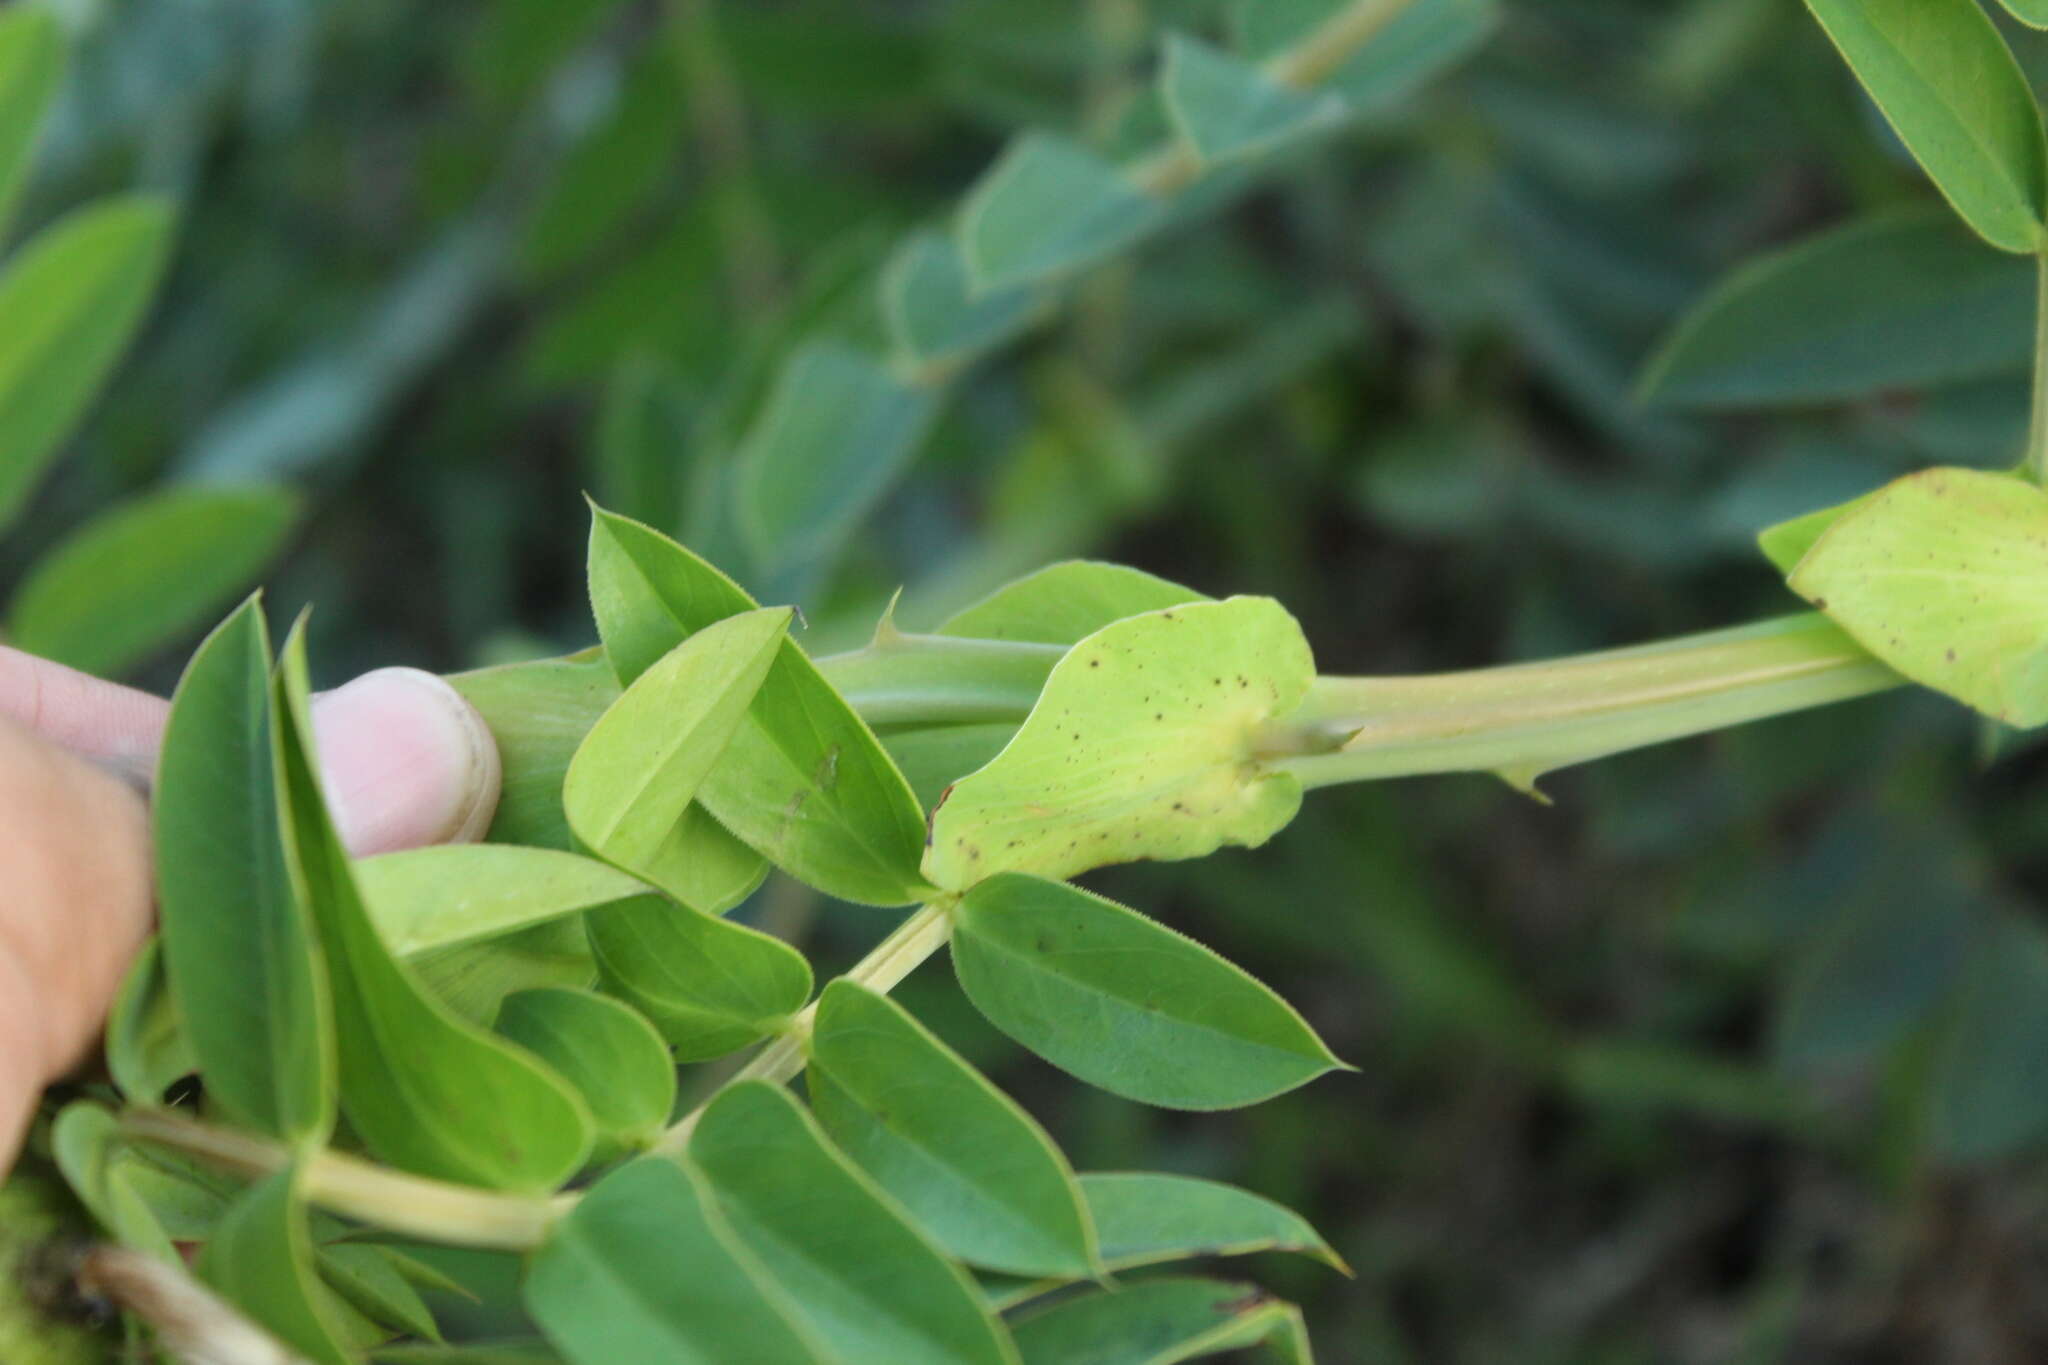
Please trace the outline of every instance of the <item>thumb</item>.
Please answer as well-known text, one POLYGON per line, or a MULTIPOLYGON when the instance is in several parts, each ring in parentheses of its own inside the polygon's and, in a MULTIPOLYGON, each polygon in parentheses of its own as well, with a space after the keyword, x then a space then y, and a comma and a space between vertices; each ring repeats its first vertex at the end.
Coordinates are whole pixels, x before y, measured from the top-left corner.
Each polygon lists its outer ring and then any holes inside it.
POLYGON ((353 854, 365 855, 438 843, 473 841, 487 830, 499 799, 502 771, 497 745, 481 716, 448 682, 419 669, 394 667, 375 670, 315 699, 311 715, 324 786, 338 829, 353 854))
MULTIPOLYGON (((495 811, 501 779, 497 747, 482 718, 454 688, 432 674, 409 668, 387 668, 368 673, 313 700, 313 723, 324 781, 342 837, 356 855, 480 837, 495 811)), ((39 736, 146 786, 151 782, 168 705, 160 698, 0 645, 0 719, 11 719, 39 736)))

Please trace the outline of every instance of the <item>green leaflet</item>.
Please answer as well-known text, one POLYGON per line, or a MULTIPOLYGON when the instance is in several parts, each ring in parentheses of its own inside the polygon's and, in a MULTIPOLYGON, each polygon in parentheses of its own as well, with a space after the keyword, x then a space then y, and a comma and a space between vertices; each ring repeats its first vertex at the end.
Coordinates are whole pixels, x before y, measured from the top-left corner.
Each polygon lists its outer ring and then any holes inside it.
POLYGON ((423 1298, 398 1268, 398 1254, 376 1244, 330 1241, 316 1250, 316 1268, 321 1279, 344 1303, 380 1329, 379 1340, 392 1334, 417 1336, 439 1341, 441 1332, 423 1298))
MULTIPOLYGON (((494 841, 567 850, 576 847, 564 813, 563 788, 568 767, 589 730, 622 693, 601 648, 585 654, 457 674, 450 680, 486 719, 498 741, 504 773, 503 793, 489 836, 494 841)), ((722 913, 748 896, 767 874, 767 861, 724 829, 702 807, 692 807, 674 841, 690 855, 665 865, 665 874, 687 902, 710 913, 722 913)))
POLYGON ((48 228, 12 257, 0 279, 0 313, 9 323, 0 333, 0 529, 11 523, 138 326, 167 257, 173 223, 170 206, 155 197, 132 196, 99 201, 48 228))
POLYGON ((325 974, 304 903, 294 889, 282 843, 279 723, 273 712, 269 642, 259 600, 250 599, 211 634, 194 655, 174 695, 160 754, 153 806, 162 949, 172 997, 212 1101, 239 1122, 277 1137, 323 1139, 332 1126, 335 1102, 335 1051, 325 974))
POLYGON ((88 523, 39 560, 17 590, 9 614, 15 645, 93 674, 119 674, 208 617, 259 574, 272 559, 298 517, 299 499, 282 488, 171 488, 130 501, 88 523))
POLYGON ((172 1240, 133 1179, 135 1162, 124 1152, 117 1119, 111 1112, 91 1101, 75 1101, 60 1112, 51 1130, 52 1152, 63 1177, 97 1223, 125 1245, 154 1255, 172 1265, 181 1261, 172 1240))
POLYGON ((1789 577, 1825 532, 1847 513, 1868 503, 1877 494, 1871 493, 1835 506, 1820 509, 1765 528, 1758 535, 1759 547, 1766 558, 1783 574, 1789 577))
POLYGON ((894 1002, 845 979, 824 991, 812 1029, 808 1086, 816 1116, 842 1152, 901 1203, 935 1241, 964 1262, 1017 1274, 1082 1278, 1096 1271, 1094 1236, 1073 1172, 1046 1132, 1018 1106, 894 1002))
POLYGON ((606 1155, 647 1147, 662 1134, 675 1105, 677 1086, 676 1067, 660 1034, 645 1018, 620 1001, 593 992, 545 987, 516 993, 504 998, 495 1024, 498 1032, 543 1060, 578 1090, 592 1114, 606 1155))
POLYGON ((1033 285, 1079 271, 1134 243, 1168 221, 1168 204, 1138 188, 1119 168, 1071 139, 1034 130, 1014 140, 965 199, 959 220, 958 243, 969 274, 972 295, 1033 285))
POLYGON ((1226 844, 1259 845, 1286 825, 1300 807, 1298 780, 1262 771, 1253 748, 1263 727, 1297 706, 1315 675, 1309 648, 1292 616, 1269 598, 1235 598, 1160 610, 1115 622, 1076 644, 1054 668, 1038 702, 1015 738, 992 763, 957 783, 934 812, 924 872, 937 886, 960 890, 993 873, 1018 869, 1058 878, 1119 861, 1200 857, 1226 844))
POLYGON ((0 229, 4 229, 26 175, 41 121, 63 75, 66 57, 62 33, 52 11, 40 4, 18 4, 0 12, 0 229))
POLYGON ((2042 1047, 2048 1044, 2048 943, 2035 923, 2007 914, 1993 916, 1969 960, 1931 1081, 1929 1126, 1932 1144, 1942 1156, 1953 1162, 1985 1162, 2021 1152, 2048 1133, 2048 1093, 2035 1080, 2042 1047))
POLYGON ((882 306, 895 350, 905 362, 924 369, 962 363, 998 345, 1035 322, 1050 306, 1046 292, 1029 287, 974 293, 957 244, 943 233, 927 230, 909 235, 893 254, 880 279, 882 306))
POLYGON ((1342 1270, 1345 1264, 1307 1220, 1276 1202, 1229 1185, 1188 1176, 1148 1173, 1091 1173, 1080 1177, 1080 1185, 1095 1219, 1103 1260, 1113 1270, 1199 1256, 1235 1256, 1270 1251, 1297 1252, 1342 1270))
POLYGON ((655 896, 648 896, 591 913, 584 923, 607 988, 645 1013, 686 1063, 722 1056, 781 1030, 809 996, 814 980, 804 956, 772 936, 655 896))
POLYGON ((695 881, 693 825, 686 819, 699 789, 741 727, 769 669, 780 653, 792 612, 785 608, 747 612, 715 623, 690 636, 635 680, 592 728, 572 760, 563 788, 564 806, 577 839, 599 856, 684 900, 695 881))
POLYGON ((1194 1278, 1163 1278, 1106 1290, 1094 1290, 1018 1320, 1014 1332, 1024 1365, 1167 1365, 1263 1344, 1275 1360, 1308 1365, 1312 1357, 1300 1310, 1249 1284, 1194 1278))
POLYGON ((832 552, 891 487, 924 438, 937 411, 936 391, 897 376, 881 359, 841 342, 828 341, 805 344, 787 363, 738 459, 737 498, 743 525, 755 554, 770 566, 816 562, 832 552))
MULTIPOLYGON (((784 642, 742 726, 700 790, 699 801, 722 825, 791 874, 833 896, 861 903, 899 906, 924 899, 929 890, 917 872, 925 835, 922 810, 875 737, 792 640, 784 642)), ((689 551, 650 528, 599 510, 594 512, 590 557, 590 593, 606 653, 621 681, 628 684, 690 635, 721 620, 752 610, 755 605, 735 584, 689 551)))
POLYGON ((483 844, 435 846, 375 856, 354 863, 355 877, 378 933, 393 954, 406 958, 515 933, 596 907, 646 894, 649 887, 635 878, 597 860, 543 848, 483 844))
POLYGON ((690 1141, 689 1157, 703 1173, 738 1242, 756 1257, 793 1303, 802 1319, 844 1365, 1015 1365, 1016 1355, 1000 1325, 989 1315, 964 1272, 940 1254, 830 1145, 787 1092, 763 1082, 743 1082, 723 1090, 706 1109, 690 1141))
POLYGON ((2037 29, 2048 28, 2048 0, 2000 0, 2007 12, 2024 24, 2037 29))
MULTIPOLYGON (((1349 1269, 1305 1219, 1273 1201, 1229 1185, 1193 1177, 1148 1173, 1095 1173, 1078 1178, 1099 1237, 1102 1266, 1112 1272, 1201 1257, 1236 1256, 1278 1251, 1305 1254, 1347 1274, 1349 1269)), ((1036 1298, 1072 1279, 983 1279, 992 1304, 1003 1312, 1036 1298)))
POLYGON ((1808 0, 1808 5, 1899 136, 1959 214, 1992 245, 2017 253, 2035 253, 2048 239, 2042 220, 2048 211, 2048 141, 2029 85, 2001 36, 1975 0, 1808 0))
POLYGON ((1016 731, 1015 724, 999 723, 950 725, 885 733, 880 740, 908 782, 921 806, 929 810, 941 800, 947 788, 960 778, 986 765, 1005 747, 1016 731))
POLYGON ((488 1028, 505 996, 520 990, 558 987, 577 989, 592 987, 599 977, 580 914, 541 923, 494 939, 428 951, 407 959, 407 966, 436 998, 462 1018, 488 1028))
POLYGON ((1654 403, 1700 407, 1812 402, 1858 397, 1886 388, 1942 384, 2025 369, 2033 341, 2032 264, 1985 247, 1938 206, 1924 205, 1868 216, 1749 261, 1720 282, 1692 307, 1645 367, 1639 391, 1654 403))
POLYGON ((1160 79, 1161 96, 1177 133, 1202 161, 1212 164, 1263 155, 1294 139, 1329 128, 1345 115, 1345 101, 1329 92, 1319 96, 1278 83, 1257 66, 1181 33, 1168 37, 1160 79))
POLYGON ((343 1314, 315 1273, 313 1247, 296 1187, 297 1171, 287 1170, 262 1179, 232 1204, 203 1249, 197 1268, 202 1279, 241 1310, 316 1365, 350 1365, 355 1356, 341 1342, 343 1314))
POLYGON ((171 996, 159 939, 151 938, 131 966, 110 1008, 106 1027, 105 1056, 109 1072, 125 1097, 137 1103, 159 1103, 169 1086, 199 1069, 171 996))
POLYGON ((1937 467, 1896 480, 1839 517, 1798 564, 1789 584, 1886 664, 1913 681, 1949 695, 2005 723, 2027 728, 2048 722, 2048 492, 2009 475, 1937 467))
POLYGON ((1043 1058, 1095 1086, 1137 1101, 1172 1108, 1211 1110, 1254 1104, 1342 1066, 1294 1010, 1266 987, 1204 946, 1115 903, 1062 883, 1006 872, 976 885, 957 906, 951 952, 962 987, 976 1007, 998 1028, 1043 1058))
POLYGON ((621 1168, 588 1192, 535 1256, 523 1287, 526 1308, 573 1365, 623 1365, 627 1362, 672 1362, 676 1365, 819 1365, 836 1358, 811 1341, 795 1306, 728 1229, 701 1177, 685 1165, 647 1158, 621 1168))
POLYGON ((281 731, 288 860, 325 952, 332 985, 342 1107, 356 1133, 382 1161, 434 1177, 520 1191, 553 1190, 580 1167, 592 1144, 590 1115, 569 1085, 530 1057, 460 1018, 429 995, 379 938, 325 806, 313 761, 302 627, 286 642, 272 701, 281 731))
POLYGON ((1013 581, 948 619, 934 632, 940 635, 1065 645, 1071 645, 1107 625, 1130 616, 1209 599, 1182 586, 1129 567, 1108 563, 1076 560, 1053 564, 1013 581))
POLYGON ((689 423, 681 383, 664 364, 645 352, 634 352, 615 368, 604 390, 593 454, 597 495, 606 505, 619 507, 627 515, 656 524, 672 524, 683 509, 689 423))
POLYGON ((568 765, 585 734, 621 691, 602 650, 595 648, 573 655, 498 666, 452 675, 447 679, 481 713, 496 738, 504 773, 499 807, 487 837, 492 841, 570 850, 576 846, 562 809, 561 790, 568 765))
MULTIPOLYGON (((669 182, 689 108, 680 43, 649 43, 622 57, 624 69, 617 101, 604 121, 565 149, 544 196, 529 215, 520 253, 524 282, 532 284, 574 282, 577 271, 630 233, 637 217, 669 182)), ((490 21, 530 27, 537 21, 514 6, 493 13, 490 21)), ((674 508, 657 518, 666 522, 674 508)), ((556 16, 537 16, 542 24, 556 16)))

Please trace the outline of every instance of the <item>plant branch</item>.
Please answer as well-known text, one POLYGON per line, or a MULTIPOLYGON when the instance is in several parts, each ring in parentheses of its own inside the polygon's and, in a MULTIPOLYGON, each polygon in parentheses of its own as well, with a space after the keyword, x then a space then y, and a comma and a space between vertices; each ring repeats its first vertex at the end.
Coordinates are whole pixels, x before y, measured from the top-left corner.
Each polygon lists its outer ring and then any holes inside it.
MULTIPOLYGON (((842 978, 886 995, 950 939, 952 924, 950 914, 954 897, 944 897, 919 908, 842 978)), ((815 1001, 792 1019, 788 1028, 730 1078, 726 1085, 752 1080, 782 1083, 794 1078, 807 1066, 809 1045, 817 1007, 815 1001)), ((650 1151, 658 1155, 680 1155, 710 1099, 705 1101, 670 1128, 650 1151)))
POLYGON ((170 1147, 237 1174, 252 1178, 272 1174, 299 1160, 301 1189, 307 1200, 337 1214, 394 1232, 453 1245, 521 1251, 538 1245, 565 1207, 563 1200, 494 1192, 411 1175, 330 1150, 314 1150, 298 1157, 286 1147, 255 1135, 218 1128, 163 1111, 130 1109, 120 1115, 121 1130, 133 1140, 170 1147))
POLYGON ((1644 646, 1539 663, 1408 678, 1319 678, 1302 709, 1272 730, 1262 743, 1272 769, 1295 773, 1307 787, 1425 773, 1493 770, 1521 786, 1549 770, 1644 746, 1885 690, 1905 682, 1821 615, 1806 614, 1644 646))

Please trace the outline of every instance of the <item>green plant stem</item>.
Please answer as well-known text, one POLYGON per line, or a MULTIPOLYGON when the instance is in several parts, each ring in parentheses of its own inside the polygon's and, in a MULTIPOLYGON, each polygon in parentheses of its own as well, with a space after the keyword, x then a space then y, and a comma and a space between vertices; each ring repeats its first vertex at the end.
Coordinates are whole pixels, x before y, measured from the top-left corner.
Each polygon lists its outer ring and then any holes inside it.
POLYGON ((2037 278, 2037 309, 2029 425, 2024 466, 2029 476, 2038 484, 2048 485, 2048 249, 2036 254, 2037 278))
MULTIPOLYGON (((301 1192, 309 1202, 351 1219, 403 1234, 448 1244, 492 1249, 521 1250, 537 1246, 563 1210, 562 1200, 486 1191, 400 1172, 338 1152, 318 1149, 299 1157, 301 1192)), ((166 1146, 243 1176, 261 1177, 292 1165, 294 1153, 280 1144, 242 1132, 221 1129, 163 1111, 129 1110, 120 1115, 123 1132, 133 1140, 166 1146)))
POLYGON ((886 624, 867 647, 818 659, 819 668, 870 725, 878 728, 1022 720, 1034 704, 1052 668, 1066 652, 1065 646, 903 633, 886 624))
POLYGON ((1262 747, 1272 768, 1296 774, 1307 787, 1425 773, 1492 770, 1521 785, 1552 769, 1686 736, 1885 690, 1905 682, 1824 617, 1810 613, 1638 647, 1539 663, 1409 678, 1319 678, 1303 708, 1265 737, 1262 747))
MULTIPOLYGON (((950 939, 952 898, 944 898, 919 908, 842 978, 883 994, 889 992, 950 939)), ((810 1039, 817 1006, 814 1001, 790 1021, 790 1025, 732 1077, 728 1084, 757 1079, 780 1084, 796 1077, 807 1064, 810 1039)), ((699 1118, 708 1104, 708 1099, 671 1127, 651 1150, 656 1154, 675 1155, 684 1150, 699 1118)))

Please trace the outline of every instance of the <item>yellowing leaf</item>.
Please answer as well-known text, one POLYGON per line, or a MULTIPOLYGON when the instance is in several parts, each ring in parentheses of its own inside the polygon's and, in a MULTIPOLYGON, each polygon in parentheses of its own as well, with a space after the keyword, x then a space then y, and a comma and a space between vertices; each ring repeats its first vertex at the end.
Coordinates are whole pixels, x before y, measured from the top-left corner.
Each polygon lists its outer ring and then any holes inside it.
POLYGON ((1262 771, 1253 748, 1262 726, 1296 707, 1314 678, 1314 660, 1295 620, 1272 599, 1243 597, 1163 609, 1115 622, 1080 641, 1052 671, 1041 698, 1013 741, 988 766, 960 780, 935 810, 924 874, 941 888, 962 889, 998 871, 1022 870, 1060 879, 1105 864, 1145 858, 1174 859, 1202 856, 1226 844, 1259 845, 1289 822, 1301 802, 1299 780, 1262 771))
POLYGON ((1800 562, 1789 583, 1872 653, 1903 675, 2014 726, 2033 727, 2048 721, 2048 492, 2008 475, 1937 467, 1896 481, 1842 515, 1800 562))

